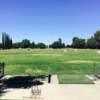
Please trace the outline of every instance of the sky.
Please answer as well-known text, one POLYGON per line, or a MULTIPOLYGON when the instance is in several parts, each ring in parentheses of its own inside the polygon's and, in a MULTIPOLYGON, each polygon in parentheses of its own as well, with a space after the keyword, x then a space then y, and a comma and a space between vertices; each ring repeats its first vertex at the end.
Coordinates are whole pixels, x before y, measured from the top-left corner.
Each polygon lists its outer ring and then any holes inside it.
POLYGON ((23 39, 29 39, 32 41, 39 42, 43 42, 47 44, 49 44, 58 39, 58 38, 62 38, 62 39, 66 44, 70 44, 72 40, 72 38, 78 36, 76 37, 85 38, 90 38, 96 31, 100 29, 100 0, 0 0, 0 40, 1 42, 1 38, 2 32, 7 32, 12 38, 14 42, 17 42, 22 40, 23 39))

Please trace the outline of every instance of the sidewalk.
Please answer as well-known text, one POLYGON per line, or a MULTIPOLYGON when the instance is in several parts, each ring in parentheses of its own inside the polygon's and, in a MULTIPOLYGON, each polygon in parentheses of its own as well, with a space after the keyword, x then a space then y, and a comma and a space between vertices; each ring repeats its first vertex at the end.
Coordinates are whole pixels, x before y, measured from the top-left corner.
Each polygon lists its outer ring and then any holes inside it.
POLYGON ((53 78, 52 79, 50 84, 46 83, 43 85, 39 86, 39 87, 41 90, 41 94, 40 98, 37 99, 31 98, 31 89, 11 89, 7 90, 7 91, 4 95, 0 97, 0 99, 8 99, 12 100, 10 99, 25 100, 100 100, 100 80, 98 80, 94 83, 96 84, 73 84, 69 85, 71 84, 66 84, 64 85, 58 84, 58 80, 56 75, 55 75, 51 77, 53 78))

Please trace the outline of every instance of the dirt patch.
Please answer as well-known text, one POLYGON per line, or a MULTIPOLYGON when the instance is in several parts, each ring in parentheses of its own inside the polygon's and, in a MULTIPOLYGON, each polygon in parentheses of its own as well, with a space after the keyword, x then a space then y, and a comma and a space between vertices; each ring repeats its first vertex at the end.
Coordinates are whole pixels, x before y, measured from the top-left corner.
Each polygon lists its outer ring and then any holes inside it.
POLYGON ((62 56, 64 55, 58 54, 33 54, 31 55, 38 56, 62 56))
POLYGON ((64 49, 64 52, 67 52, 67 49, 64 49))
POLYGON ((78 50, 79 49, 74 49, 74 52, 77 52, 78 50))
POLYGON ((65 63, 77 63, 75 64, 82 63, 100 63, 100 62, 93 61, 81 60, 71 60, 73 61, 68 61, 65 63))
POLYGON ((98 50, 97 53, 100 54, 100 50, 98 50))

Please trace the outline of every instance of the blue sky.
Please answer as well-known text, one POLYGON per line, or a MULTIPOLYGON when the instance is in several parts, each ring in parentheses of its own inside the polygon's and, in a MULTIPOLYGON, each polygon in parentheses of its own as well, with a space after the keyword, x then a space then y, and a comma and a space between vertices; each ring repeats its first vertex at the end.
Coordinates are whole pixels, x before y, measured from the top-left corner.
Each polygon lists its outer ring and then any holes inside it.
POLYGON ((95 31, 100 29, 100 0, 0 0, 0 40, 2 32, 6 32, 10 34, 13 39, 14 42, 19 41, 26 38, 36 42, 44 42, 48 44, 53 42, 53 41, 58 39, 60 36, 66 44, 71 43, 72 38, 75 36, 77 36, 81 38, 88 38, 93 35, 93 34, 95 31))

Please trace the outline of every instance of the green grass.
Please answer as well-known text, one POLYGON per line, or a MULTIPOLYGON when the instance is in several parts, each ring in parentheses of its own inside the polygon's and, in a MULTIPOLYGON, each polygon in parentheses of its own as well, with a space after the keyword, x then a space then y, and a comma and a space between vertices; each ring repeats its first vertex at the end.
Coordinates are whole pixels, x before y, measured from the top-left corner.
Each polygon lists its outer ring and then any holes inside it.
POLYGON ((62 84, 93 84, 93 81, 88 78, 84 75, 58 75, 59 83, 62 84))
POLYGON ((80 48, 77 52, 73 49, 67 49, 66 53, 65 51, 64 53, 64 49, 31 49, 12 49, 10 50, 0 50, 0 62, 5 62, 6 65, 5 70, 5 74, 9 74, 13 75, 20 74, 27 74, 28 71, 32 70, 34 72, 40 72, 42 74, 48 74, 48 66, 50 66, 50 73, 53 74, 59 74, 57 75, 64 74, 92 74, 94 69, 93 64, 93 63, 97 63, 99 66, 100 60, 100 54, 97 54, 96 50, 92 50, 86 49, 87 50, 81 49, 80 48))

